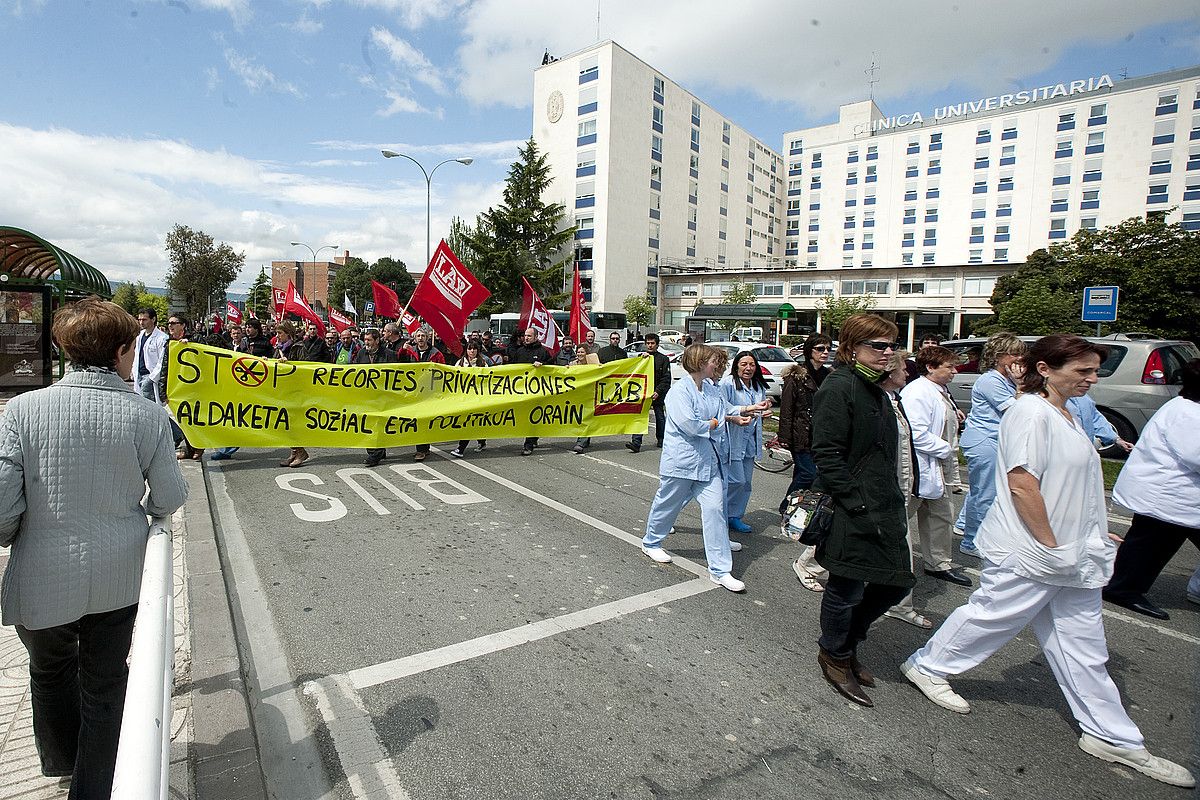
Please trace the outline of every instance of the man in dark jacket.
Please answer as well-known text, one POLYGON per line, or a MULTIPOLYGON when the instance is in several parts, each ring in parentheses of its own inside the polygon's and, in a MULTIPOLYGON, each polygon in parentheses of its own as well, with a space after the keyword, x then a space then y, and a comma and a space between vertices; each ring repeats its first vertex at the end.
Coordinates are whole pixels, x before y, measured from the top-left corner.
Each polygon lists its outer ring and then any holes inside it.
POLYGON ((613 361, 628 358, 630 354, 620 345, 621 335, 615 332, 609 335, 609 345, 601 348, 597 354, 601 364, 613 361))
POLYGON ((315 324, 310 322, 306 326, 306 335, 299 344, 301 353, 291 360, 321 363, 329 363, 333 360, 324 338, 319 333, 315 324))
MULTIPOLYGON (((646 355, 653 359, 653 381, 654 391, 651 396, 651 406, 655 419, 656 446, 661 449, 665 432, 666 415, 665 410, 665 397, 672 384, 670 358, 658 350, 659 338, 656 333, 648 333, 645 337, 646 355)), ((625 446, 635 454, 641 450, 643 434, 633 434, 630 442, 625 446)))
MULTIPOLYGON (((512 363, 532 364, 536 367, 554 363, 553 354, 540 342, 537 330, 533 328, 527 328, 520 343, 512 352, 512 363)), ((538 444, 538 437, 527 437, 523 443, 522 456, 530 456, 538 444)))
POLYGON ((392 321, 384 325, 382 331, 382 346, 399 357, 399 353, 403 348, 403 340, 398 325, 392 321))
POLYGON ((264 335, 261 321, 254 317, 246 321, 245 327, 247 335, 245 340, 247 348, 246 352, 254 356, 268 358, 273 357, 274 349, 269 338, 264 335))
MULTIPOLYGON (((446 363, 443 354, 431 344, 429 334, 424 330, 419 330, 414 333, 410 346, 404 349, 413 362, 446 363)), ((431 446, 427 444, 417 444, 414 461, 423 461, 427 458, 431 446)))
MULTIPOLYGON (((396 355, 383 346, 380 332, 375 329, 368 329, 364 335, 364 344, 355 355, 353 363, 363 365, 390 363, 396 363, 397 359, 396 355)), ((369 467, 374 467, 387 457, 386 448, 367 448, 364 466, 369 467)))

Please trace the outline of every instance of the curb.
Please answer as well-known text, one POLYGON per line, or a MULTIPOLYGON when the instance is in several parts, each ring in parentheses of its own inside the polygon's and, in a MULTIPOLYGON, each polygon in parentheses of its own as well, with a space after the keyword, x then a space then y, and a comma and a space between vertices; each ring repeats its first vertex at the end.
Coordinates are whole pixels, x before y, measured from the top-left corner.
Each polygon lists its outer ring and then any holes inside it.
POLYGON ((194 796, 196 800, 264 800, 268 798, 249 707, 247 688, 234 632, 232 614, 218 550, 203 465, 182 465, 190 493, 185 508, 187 576, 192 651, 191 692, 193 726, 190 758, 194 776, 194 796))

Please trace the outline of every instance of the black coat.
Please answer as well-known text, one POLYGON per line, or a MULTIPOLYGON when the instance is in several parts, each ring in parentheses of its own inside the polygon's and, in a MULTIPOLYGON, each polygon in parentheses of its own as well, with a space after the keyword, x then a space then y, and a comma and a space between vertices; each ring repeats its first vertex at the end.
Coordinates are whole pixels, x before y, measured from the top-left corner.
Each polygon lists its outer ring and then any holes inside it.
POLYGON ((653 374, 654 378, 654 392, 658 393, 658 398, 654 401, 655 405, 664 403, 666 393, 671 389, 672 381, 670 358, 661 352, 648 353, 654 360, 653 374))
POLYGON ((831 535, 817 550, 817 561, 833 574, 872 583, 909 587, 914 585, 907 535, 906 501, 896 479, 898 435, 895 413, 883 390, 846 364, 833 371, 823 382, 814 399, 812 451, 818 474, 815 487, 834 497, 834 515, 831 535))
POLYGON ((260 357, 269 358, 274 355, 274 349, 268 337, 261 335, 257 337, 248 337, 242 341, 248 346, 246 351, 251 355, 260 357))
POLYGON ((536 361, 544 365, 554 363, 553 357, 549 350, 539 342, 535 342, 527 344, 523 342, 514 349, 512 359, 512 363, 517 363, 532 364, 536 361))
POLYGON ((369 352, 367 348, 363 345, 353 359, 353 363, 360 364, 397 363, 397 354, 381 345, 373 354, 369 352))
POLYGON ((597 355, 601 363, 608 363, 617 360, 628 358, 629 354, 623 347, 611 345, 604 346, 598 351, 597 355))
POLYGON ((289 353, 289 360, 296 361, 330 363, 333 359, 327 344, 322 337, 304 338, 295 344, 289 353))

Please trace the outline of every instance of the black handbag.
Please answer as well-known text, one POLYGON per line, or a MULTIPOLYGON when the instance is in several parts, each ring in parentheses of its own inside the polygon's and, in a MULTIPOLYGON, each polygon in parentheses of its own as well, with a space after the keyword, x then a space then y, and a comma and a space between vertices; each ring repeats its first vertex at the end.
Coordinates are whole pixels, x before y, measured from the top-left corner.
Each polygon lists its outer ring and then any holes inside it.
POLYGON ((833 498, 828 494, 810 488, 797 490, 787 496, 781 529, 784 536, 805 545, 816 546, 824 542, 831 532, 833 519, 833 498))

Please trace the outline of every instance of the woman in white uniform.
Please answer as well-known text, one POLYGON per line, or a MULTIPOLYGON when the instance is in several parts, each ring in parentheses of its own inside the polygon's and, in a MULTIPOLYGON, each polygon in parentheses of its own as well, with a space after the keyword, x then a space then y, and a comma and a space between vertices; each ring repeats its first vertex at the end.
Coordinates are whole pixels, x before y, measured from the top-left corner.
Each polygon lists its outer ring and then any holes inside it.
POLYGON ((673 558, 661 547, 679 512, 693 498, 701 507, 703 537, 711 579, 729 591, 745 591, 745 584, 731 575, 732 552, 742 549, 740 544, 729 540, 725 507, 725 493, 719 454, 725 449, 726 424, 749 425, 752 414, 768 407, 765 402, 737 407, 729 404, 712 380, 723 371, 727 356, 721 351, 706 345, 690 345, 680 358, 681 365, 688 374, 688 379, 679 381, 666 396, 666 428, 660 464, 660 484, 648 516, 646 533, 642 541, 642 552, 658 563, 669 563, 673 558))
MULTIPOLYGON (((753 529, 741 520, 749 503, 755 460, 760 456, 762 448, 762 417, 754 413, 749 425, 728 429, 728 468, 725 475, 728 527, 732 532, 749 533, 753 529)), ((728 403, 735 406, 749 406, 766 402, 769 409, 771 401, 766 398, 767 384, 758 360, 751 351, 738 353, 730 372, 720 380, 720 388, 728 403)))
POLYGON ((981 525, 975 542, 984 561, 979 586, 966 604, 955 610, 929 642, 902 665, 902 674, 935 703, 957 713, 969 713, 969 703, 951 689, 946 679, 979 665, 1030 624, 1082 732, 1078 747, 1101 760, 1123 764, 1166 784, 1194 787, 1194 778, 1186 768, 1147 752, 1140 730, 1125 711, 1118 690, 1105 669, 1108 656, 1101 614, 1101 590, 1112 574, 1116 544, 1107 531, 1107 512, 1099 457, 1093 445, 1065 406, 1068 398, 1085 394, 1097 381, 1099 367, 1108 350, 1074 335, 1054 334, 1037 341, 1026 354, 1021 395, 1001 419, 996 469, 996 499, 981 525))

